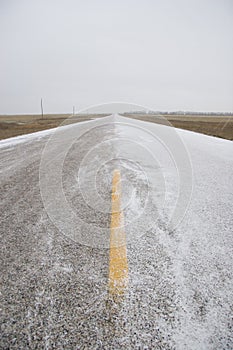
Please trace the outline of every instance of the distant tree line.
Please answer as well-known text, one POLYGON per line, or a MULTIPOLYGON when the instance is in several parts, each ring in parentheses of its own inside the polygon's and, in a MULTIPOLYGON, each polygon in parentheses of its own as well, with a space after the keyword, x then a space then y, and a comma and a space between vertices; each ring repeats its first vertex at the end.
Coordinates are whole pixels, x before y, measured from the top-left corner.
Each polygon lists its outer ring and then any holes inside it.
POLYGON ((137 111, 127 112, 124 114, 144 114, 163 115, 195 115, 218 116, 233 116, 233 112, 200 112, 182 111, 154 111, 148 110, 150 111, 137 111))

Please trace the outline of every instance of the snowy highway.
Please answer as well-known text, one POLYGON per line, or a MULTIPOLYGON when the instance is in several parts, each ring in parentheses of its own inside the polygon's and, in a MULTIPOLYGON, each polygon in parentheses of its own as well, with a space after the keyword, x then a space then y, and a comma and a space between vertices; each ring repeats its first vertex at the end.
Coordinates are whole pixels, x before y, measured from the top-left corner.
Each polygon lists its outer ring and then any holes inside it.
POLYGON ((37 133, 0 141, 1 177, 1 332, 0 349, 233 349, 233 237, 232 233, 233 221, 232 205, 233 199, 233 142, 161 125, 139 121, 115 115, 86 122, 73 124, 37 133))

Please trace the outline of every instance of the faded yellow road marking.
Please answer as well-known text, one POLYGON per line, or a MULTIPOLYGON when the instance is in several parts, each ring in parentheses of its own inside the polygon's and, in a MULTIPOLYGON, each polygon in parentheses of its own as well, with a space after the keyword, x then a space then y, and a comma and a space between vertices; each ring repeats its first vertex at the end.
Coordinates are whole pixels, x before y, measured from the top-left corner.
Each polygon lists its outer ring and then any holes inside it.
POLYGON ((112 188, 112 209, 111 222, 110 245, 109 268, 109 294, 113 296, 118 296, 123 295, 127 287, 128 283, 128 264, 127 259, 126 238, 124 228, 124 218, 123 213, 121 209, 121 177, 120 172, 117 168, 113 173, 112 188))

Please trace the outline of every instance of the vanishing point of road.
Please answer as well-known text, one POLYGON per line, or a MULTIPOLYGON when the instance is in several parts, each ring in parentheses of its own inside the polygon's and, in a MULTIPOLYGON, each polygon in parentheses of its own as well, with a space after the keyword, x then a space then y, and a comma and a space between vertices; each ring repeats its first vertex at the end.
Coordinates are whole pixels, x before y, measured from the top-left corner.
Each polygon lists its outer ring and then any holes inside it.
POLYGON ((0 141, 1 174, 1 332, 0 349, 233 349, 232 313, 233 291, 232 260, 233 255, 232 214, 233 192, 232 180, 233 158, 233 142, 165 126, 138 121, 115 115, 86 122, 71 124, 47 131, 0 141))

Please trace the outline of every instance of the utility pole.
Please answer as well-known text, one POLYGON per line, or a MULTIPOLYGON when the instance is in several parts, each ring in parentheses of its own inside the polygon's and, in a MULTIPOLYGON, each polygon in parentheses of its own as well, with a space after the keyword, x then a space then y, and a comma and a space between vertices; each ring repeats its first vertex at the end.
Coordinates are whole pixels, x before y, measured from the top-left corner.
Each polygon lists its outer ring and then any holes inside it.
POLYGON ((44 115, 43 112, 43 101, 41 97, 41 110, 42 120, 44 115))
POLYGON ((75 106, 73 106, 73 117, 75 114, 75 106))

